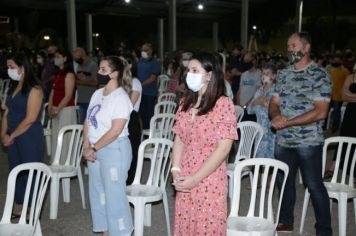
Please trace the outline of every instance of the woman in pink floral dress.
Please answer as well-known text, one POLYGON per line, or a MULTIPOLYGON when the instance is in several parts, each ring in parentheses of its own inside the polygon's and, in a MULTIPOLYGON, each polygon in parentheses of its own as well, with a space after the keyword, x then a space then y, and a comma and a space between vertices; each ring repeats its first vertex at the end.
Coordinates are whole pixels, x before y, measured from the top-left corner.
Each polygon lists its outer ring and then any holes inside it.
POLYGON ((197 236, 201 235, 216 236, 226 234, 227 205, 227 179, 225 159, 230 150, 233 140, 237 139, 237 124, 234 106, 231 99, 225 96, 225 88, 223 74, 217 58, 213 54, 201 52, 193 56, 189 63, 186 81, 189 89, 182 100, 176 116, 176 122, 173 130, 176 134, 173 151, 173 160, 172 167, 173 183, 177 192, 176 199, 174 236, 197 236))

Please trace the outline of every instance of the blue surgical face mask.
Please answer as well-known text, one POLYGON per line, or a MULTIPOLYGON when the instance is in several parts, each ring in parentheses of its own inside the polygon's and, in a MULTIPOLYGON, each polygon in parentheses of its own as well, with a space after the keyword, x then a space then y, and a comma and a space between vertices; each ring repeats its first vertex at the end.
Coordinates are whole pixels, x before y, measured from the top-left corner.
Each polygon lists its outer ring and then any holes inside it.
POLYGON ((187 74, 186 81, 188 88, 194 92, 196 92, 200 90, 204 85, 203 77, 204 75, 205 74, 195 73, 188 72, 187 74))

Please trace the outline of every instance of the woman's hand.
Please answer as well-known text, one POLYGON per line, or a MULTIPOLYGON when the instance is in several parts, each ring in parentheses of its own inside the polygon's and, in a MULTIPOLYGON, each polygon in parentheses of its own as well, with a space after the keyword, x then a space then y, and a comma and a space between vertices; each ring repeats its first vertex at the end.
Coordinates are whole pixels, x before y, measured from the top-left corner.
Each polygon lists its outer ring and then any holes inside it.
POLYGON ((186 176, 178 177, 177 178, 173 184, 175 185, 175 189, 178 191, 185 192, 189 192, 195 187, 198 185, 198 182, 194 176, 190 175, 186 176))
POLYGON ((87 161, 91 162, 95 162, 96 159, 94 155, 94 150, 92 148, 88 147, 89 148, 84 148, 83 153, 83 155, 87 161))
POLYGON ((11 145, 14 141, 13 137, 12 139, 10 135, 6 134, 2 136, 2 141, 4 146, 6 146, 6 147, 11 145))

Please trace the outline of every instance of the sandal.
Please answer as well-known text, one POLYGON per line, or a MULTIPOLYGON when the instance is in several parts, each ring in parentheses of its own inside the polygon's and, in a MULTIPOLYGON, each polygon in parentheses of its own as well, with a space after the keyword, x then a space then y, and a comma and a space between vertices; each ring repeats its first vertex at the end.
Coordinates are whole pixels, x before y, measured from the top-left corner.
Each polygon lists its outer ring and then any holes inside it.
POLYGON ((326 170, 328 171, 325 171, 323 180, 324 179, 328 179, 332 178, 334 172, 331 170, 326 170))

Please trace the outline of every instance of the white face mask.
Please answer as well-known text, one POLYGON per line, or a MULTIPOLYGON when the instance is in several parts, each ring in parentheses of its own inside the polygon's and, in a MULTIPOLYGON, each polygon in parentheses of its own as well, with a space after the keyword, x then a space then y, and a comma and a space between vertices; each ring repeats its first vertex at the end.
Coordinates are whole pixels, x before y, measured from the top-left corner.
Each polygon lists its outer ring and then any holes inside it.
POLYGON ((11 79, 15 81, 19 81, 21 79, 21 75, 19 73, 18 75, 18 70, 16 69, 8 69, 8 75, 11 79))
POLYGON ((264 75, 262 77, 262 83, 264 84, 268 84, 272 83, 272 78, 270 76, 264 75))
POLYGON ((144 51, 141 51, 141 57, 145 59, 149 58, 148 57, 148 53, 144 51))
POLYGON ((39 57, 37 59, 37 63, 41 65, 43 65, 44 61, 43 58, 39 57))
POLYGON ((59 67, 60 66, 64 64, 64 59, 62 58, 54 58, 54 64, 59 67))
POLYGON ((194 92, 196 92, 198 91, 204 86, 203 77, 204 74, 199 74, 188 72, 187 74, 186 81, 188 88, 194 92))
POLYGON ((188 67, 189 61, 190 60, 182 60, 182 64, 184 67, 188 67))

